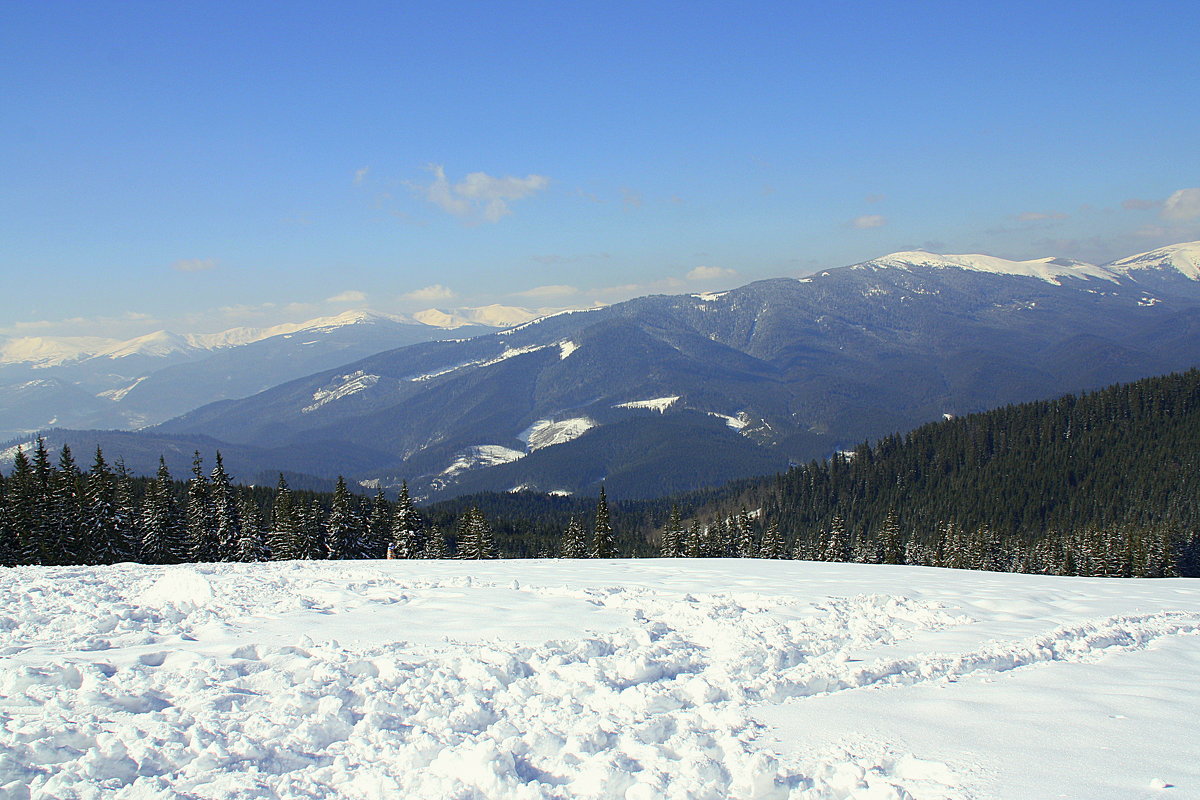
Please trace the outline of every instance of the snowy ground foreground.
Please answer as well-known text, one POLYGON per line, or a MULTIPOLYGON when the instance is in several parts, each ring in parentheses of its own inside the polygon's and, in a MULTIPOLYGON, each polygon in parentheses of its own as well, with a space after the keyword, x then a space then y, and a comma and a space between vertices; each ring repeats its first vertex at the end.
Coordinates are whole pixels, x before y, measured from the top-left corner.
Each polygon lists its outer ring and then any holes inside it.
POLYGON ((635 561, 331 562, 145 567, 0 569, 0 798, 196 798, 1119 798, 1200 796, 1200 687, 1200 580, 1123 581, 977 573, 922 568, 739 560, 641 560, 635 561))

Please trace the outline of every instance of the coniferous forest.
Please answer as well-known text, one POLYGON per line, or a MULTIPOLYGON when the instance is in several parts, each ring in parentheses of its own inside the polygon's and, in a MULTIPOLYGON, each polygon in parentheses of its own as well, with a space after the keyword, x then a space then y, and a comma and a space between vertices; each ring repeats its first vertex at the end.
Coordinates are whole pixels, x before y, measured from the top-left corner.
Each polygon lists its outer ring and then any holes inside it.
POLYGON ((352 494, 341 478, 333 494, 291 490, 282 475, 275 488, 234 486, 218 452, 209 470, 198 452, 188 479, 175 480, 162 465, 154 478, 133 477, 97 450, 89 467, 80 468, 68 446, 52 455, 41 440, 31 453, 18 452, 8 475, 0 480, 0 563, 46 565, 290 559, 676 556, 792 558, 918 565, 1071 575, 1140 576, 1200 575, 1200 371, 1195 370, 1054 400, 1022 404, 929 425, 763 479, 673 498, 630 503, 574 498, 552 498, 524 493, 475 495, 418 509, 403 485, 396 500, 352 494))

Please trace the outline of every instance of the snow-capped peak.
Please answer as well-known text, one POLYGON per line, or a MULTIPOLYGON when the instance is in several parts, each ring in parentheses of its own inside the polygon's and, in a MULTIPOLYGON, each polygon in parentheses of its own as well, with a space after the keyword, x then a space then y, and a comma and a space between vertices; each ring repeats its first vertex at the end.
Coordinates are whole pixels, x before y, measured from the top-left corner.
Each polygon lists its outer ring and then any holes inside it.
POLYGON ((1116 282, 1117 277, 1105 268, 1083 262, 1052 257, 1022 261, 1014 261, 984 254, 943 255, 921 251, 901 251, 871 261, 859 266, 908 269, 918 267, 955 268, 978 272, 1033 277, 1052 283, 1060 283, 1062 277, 1081 278, 1097 278, 1116 282))
POLYGON ((1173 245, 1117 260, 1105 265, 1107 269, 1127 276, 1137 270, 1153 269, 1160 270, 1173 270, 1192 280, 1200 281, 1200 241, 1195 241, 1173 245))

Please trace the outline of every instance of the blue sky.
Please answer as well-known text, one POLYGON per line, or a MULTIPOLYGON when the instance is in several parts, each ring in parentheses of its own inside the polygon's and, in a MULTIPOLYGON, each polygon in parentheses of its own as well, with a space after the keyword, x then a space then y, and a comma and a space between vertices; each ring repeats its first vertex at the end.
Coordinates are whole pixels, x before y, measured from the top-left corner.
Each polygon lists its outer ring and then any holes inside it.
POLYGON ((0 31, 0 285, 6 298, 0 335, 132 335, 163 327, 183 332, 290 321, 357 306, 395 312, 496 302, 533 307, 579 306, 642 294, 720 288, 770 276, 797 275, 911 248, 1020 257, 1058 255, 1098 261, 1200 237, 1199 104, 1194 53, 1200 13, 1194 3, 529 3, 106 3, 8 3, 0 31))

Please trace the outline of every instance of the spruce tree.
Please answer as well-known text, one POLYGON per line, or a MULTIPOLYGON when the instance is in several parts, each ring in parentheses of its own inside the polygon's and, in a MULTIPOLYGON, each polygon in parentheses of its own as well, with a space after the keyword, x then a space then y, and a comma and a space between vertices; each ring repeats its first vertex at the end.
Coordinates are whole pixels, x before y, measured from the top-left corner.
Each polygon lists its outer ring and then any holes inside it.
POLYGON ((778 522, 773 520, 768 525, 760 545, 759 554, 759 558, 770 559, 783 559, 785 555, 784 543, 779 531, 779 527, 778 522))
POLYGON ((423 532, 423 522, 410 497, 406 481, 402 481, 401 489, 395 508, 391 533, 391 547, 394 558, 408 559, 421 557, 425 548, 423 532))
POLYGON ((753 557, 755 553, 754 532, 747 510, 742 506, 737 516, 732 522, 733 532, 733 556, 745 558, 753 557))
POLYGON ((569 519, 567 527, 563 535, 561 550, 562 558, 573 559, 584 558, 588 556, 588 549, 584 527, 577 517, 573 515, 569 519))
POLYGON ((705 534, 703 529, 699 520, 694 520, 687 531, 683 555, 689 558, 698 558, 704 556, 705 542, 705 534))
POLYGON ((280 473, 272 508, 270 531, 268 540, 272 558, 276 560, 292 560, 300 558, 299 533, 299 516, 296 502, 282 473, 280 473))
POLYGON ((374 559, 383 558, 386 554, 390 537, 390 523, 392 514, 390 506, 381 488, 376 490, 376 494, 372 501, 365 528, 365 537, 366 557, 374 559))
POLYGON ((357 516, 351 507, 350 496, 343 477, 339 474, 326 523, 326 536, 327 558, 334 560, 358 558, 362 557, 362 545, 357 516))
POLYGON ((113 542, 112 551, 117 561, 131 561, 137 559, 140 553, 141 534, 139 528, 140 514, 134 498, 134 485, 123 460, 119 458, 116 463, 113 493, 113 542))
POLYGON ((216 541, 212 506, 210 500, 208 482, 203 473, 201 456, 198 450, 193 452, 192 477, 188 483, 185 510, 185 539, 187 543, 190 560, 197 562, 213 562, 219 560, 218 546, 216 541))
POLYGON ((239 503, 231 485, 229 477, 224 468, 220 451, 216 451, 214 467, 210 475, 208 486, 208 503, 211 515, 212 540, 215 546, 216 559, 223 561, 239 560, 238 554, 242 537, 242 521, 239 503))
POLYGON ((593 544, 590 556, 594 558, 614 558, 616 549, 605 491, 601 485, 595 515, 593 544))
POLYGON ((177 563, 183 559, 184 542, 172 493, 172 481, 164 460, 161 456, 156 479, 147 486, 142 509, 140 559, 143 563, 156 564, 177 563))
POLYGON ((460 524, 459 549, 459 557, 466 559, 495 559, 497 555, 490 525, 481 511, 477 507, 473 507, 466 512, 460 524))
POLYGON ((85 480, 84 499, 84 525, 83 536, 90 563, 113 564, 125 559, 125 549, 117 531, 117 515, 114 503, 114 478, 103 456, 101 448, 97 446, 94 460, 85 480))
POLYGON ((683 555, 685 534, 678 505, 673 503, 667 525, 663 530, 660 554, 664 557, 678 557, 683 555))
POLYGON ((7 480, 0 473, 0 566, 10 567, 18 564, 18 544, 15 532, 11 525, 7 480))
POLYGON ((13 470, 6 482, 6 493, 8 500, 8 512, 9 524, 15 543, 14 561, 18 564, 25 565, 40 564, 41 546, 38 538, 39 528, 36 522, 37 506, 37 481, 32 463, 19 446, 14 458, 13 470))
POLYGON ((69 445, 65 443, 61 446, 58 469, 53 472, 51 478, 51 503, 55 533, 48 543, 47 560, 43 563, 54 564, 94 564, 94 553, 85 552, 83 533, 82 477, 72 455, 69 445))
POLYGON ((423 558, 434 560, 443 560, 448 557, 446 547, 445 539, 441 531, 436 527, 432 527, 427 530, 426 547, 423 558))
POLYGON ((261 562, 271 559, 261 512, 249 492, 244 492, 239 500, 240 533, 233 559, 242 562, 261 562))
POLYGON ((324 512, 318 500, 313 499, 307 507, 299 503, 297 518, 298 523, 296 541, 297 551, 296 558, 304 560, 321 560, 326 558, 328 553, 328 547, 326 543, 326 532, 322 523, 324 512))

